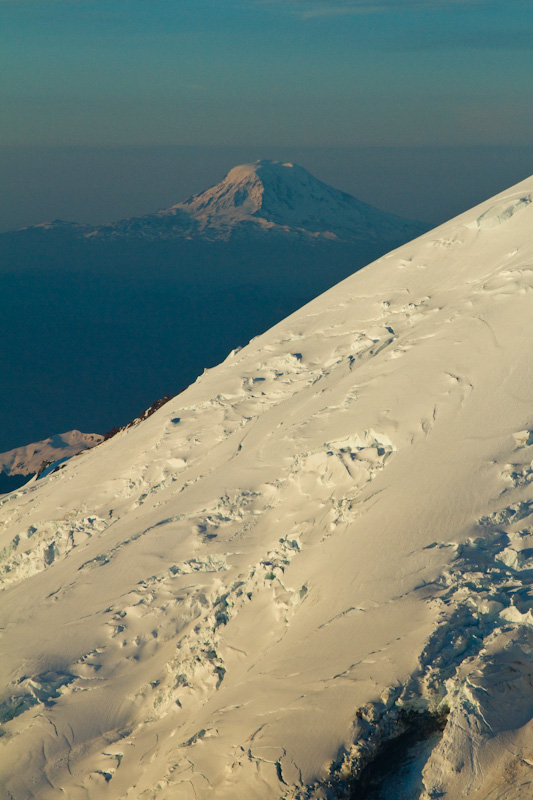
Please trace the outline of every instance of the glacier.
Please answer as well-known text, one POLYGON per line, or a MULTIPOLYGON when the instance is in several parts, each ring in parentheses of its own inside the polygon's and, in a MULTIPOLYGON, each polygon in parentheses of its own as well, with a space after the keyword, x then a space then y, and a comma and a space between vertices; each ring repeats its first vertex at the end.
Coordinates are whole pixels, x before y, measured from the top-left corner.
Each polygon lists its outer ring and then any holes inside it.
POLYGON ((531 797, 533 774, 533 366, 530 343, 533 335, 533 177, 364 267, 237 351, 148 418, 67 462, 63 469, 0 499, 0 674, 0 797, 4 800, 120 800, 300 800, 344 798, 518 800, 531 797), (398 760, 391 749, 412 733, 413 747, 398 760), (390 761, 364 786, 370 767, 390 761))

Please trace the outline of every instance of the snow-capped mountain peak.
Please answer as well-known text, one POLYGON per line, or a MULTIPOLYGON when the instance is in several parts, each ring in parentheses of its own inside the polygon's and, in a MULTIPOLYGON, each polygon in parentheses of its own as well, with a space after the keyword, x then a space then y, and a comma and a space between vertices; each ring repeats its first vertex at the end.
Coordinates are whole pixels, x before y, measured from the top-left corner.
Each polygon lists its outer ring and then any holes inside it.
POLYGON ((253 163, 236 166, 216 185, 184 201, 150 215, 95 228, 88 236, 114 236, 135 235, 150 238, 194 238, 201 237, 205 240, 224 240, 264 234, 308 240, 330 239, 348 242, 381 240, 394 242, 408 240, 426 231, 428 226, 381 211, 320 181, 302 167, 294 164, 260 159, 253 163))
POLYGON ((235 223, 253 217, 278 225, 290 225, 308 229, 314 222, 318 233, 322 224, 337 228, 341 225, 348 227, 367 212, 369 207, 352 197, 328 186, 311 175, 307 170, 294 164, 263 160, 254 163, 241 165, 232 169, 220 183, 185 202, 177 207, 191 212, 196 218, 205 220, 205 224, 216 224, 216 220, 235 223))
POLYGON ((233 167, 219 183, 185 200, 151 214, 122 220, 93 227, 59 220, 43 223, 24 230, 64 234, 83 239, 106 238, 163 240, 244 241, 267 235, 273 241, 288 238, 306 243, 332 240, 352 244, 382 244, 384 249, 397 246, 427 231, 427 224, 407 219, 382 211, 322 182, 301 166, 288 162, 269 161, 265 159, 233 167))
POLYGON ((314 204, 323 204, 327 204, 333 199, 338 203, 341 198, 348 198, 315 178, 305 169, 290 163, 284 163, 265 160, 260 160, 255 162, 234 167, 219 184, 184 202, 180 207, 188 209, 197 215, 206 214, 228 215, 241 219, 251 215, 263 217, 268 220, 279 222, 300 207, 300 215, 311 209, 314 204))

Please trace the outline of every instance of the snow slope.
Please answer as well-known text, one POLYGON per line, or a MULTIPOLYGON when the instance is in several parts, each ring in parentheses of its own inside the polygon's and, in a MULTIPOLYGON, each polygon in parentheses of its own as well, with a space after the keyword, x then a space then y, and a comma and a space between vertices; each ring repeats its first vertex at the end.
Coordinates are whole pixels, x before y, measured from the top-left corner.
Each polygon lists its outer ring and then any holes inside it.
POLYGON ((405 241, 426 231, 428 226, 422 223, 404 219, 377 209, 320 181, 299 165, 264 160, 234 167, 220 183, 189 199, 154 214, 100 226, 89 232, 80 228, 80 233, 87 237, 115 237, 132 236, 152 239, 201 238, 206 242, 269 234, 269 238, 287 237, 307 240, 357 242, 366 241, 405 241))
MULTIPOLYGON (((0 798, 87 800, 257 800, 343 797, 366 764, 376 763, 386 800, 530 798, 533 764, 533 406, 533 240, 532 177, 356 273, 235 353, 146 420, 68 463, 63 470, 1 500, 1 679, 0 798), (409 758, 395 759, 384 742, 415 727, 422 731, 409 758)), ((355 786, 353 797, 371 797, 355 786)))
POLYGON ((68 458, 84 450, 94 446, 103 440, 103 436, 99 434, 86 434, 76 430, 72 430, 62 434, 58 434, 41 441, 22 446, 0 454, 0 472, 12 475, 18 474, 29 475, 38 472, 44 460, 50 462, 60 459, 68 458))

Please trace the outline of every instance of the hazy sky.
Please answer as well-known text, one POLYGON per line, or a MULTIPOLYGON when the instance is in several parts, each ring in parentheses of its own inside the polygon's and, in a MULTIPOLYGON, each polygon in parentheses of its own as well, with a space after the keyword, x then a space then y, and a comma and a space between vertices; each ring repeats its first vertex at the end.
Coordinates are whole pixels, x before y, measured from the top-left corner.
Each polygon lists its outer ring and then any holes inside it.
POLYGON ((529 144, 533 125, 533 3, 529 0, 279 0, 9 0, 0 0, 1 54, 1 132, 3 144, 164 145, 386 145, 529 144))
POLYGON ((437 223, 533 172, 533 0, 161 0, 0 0, 0 107, 0 231, 59 217, 94 223, 147 212, 180 201, 214 183, 235 163, 265 157, 297 161, 325 180, 387 210, 437 223))

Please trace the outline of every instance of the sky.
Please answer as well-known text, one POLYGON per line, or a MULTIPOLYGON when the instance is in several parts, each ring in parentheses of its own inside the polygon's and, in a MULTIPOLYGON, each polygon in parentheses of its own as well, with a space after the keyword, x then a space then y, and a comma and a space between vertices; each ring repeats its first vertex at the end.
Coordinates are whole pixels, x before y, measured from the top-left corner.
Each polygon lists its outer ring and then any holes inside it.
MULTIPOLYGON (((258 158, 273 150, 294 161, 293 150, 308 148, 313 152, 338 153, 337 171, 353 172, 358 164, 346 155, 360 148, 398 148, 398 165, 402 162, 401 148, 440 148, 440 153, 467 148, 499 148, 502 153, 530 147, 533 124, 533 3, 529 0, 363 0, 59 0, 0 0, 0 27, 2 31, 0 103, 0 174, 17 186, 16 165, 21 165, 14 202, 28 209, 25 223, 8 215, 10 199, 4 196, 2 230, 12 224, 32 224, 43 206, 35 200, 58 192, 37 168, 33 184, 27 180, 38 148, 53 148, 56 159, 63 154, 56 185, 66 187, 59 204, 51 203, 46 219, 56 216, 74 192, 90 192, 95 180, 75 187, 75 170, 68 170, 74 147, 86 165, 76 171, 91 176, 89 152, 98 149, 142 158, 145 173, 158 148, 194 148, 194 164, 183 157, 189 171, 196 166, 203 179, 205 162, 216 152, 254 152, 258 158)), ((118 191, 103 167, 96 194, 103 198, 118 191)), ((222 157, 197 191, 221 178, 222 157)), ((344 188, 357 194, 357 177, 346 175, 344 188)), ((109 208, 109 214, 130 213, 127 201, 109 208)), ((525 160, 523 178, 532 171, 530 155, 525 160)), ((87 222, 98 215, 96 205, 87 211, 87 222)), ((451 157, 449 168, 459 176, 461 171, 451 157)), ((184 184, 176 173, 176 191, 184 184)))

